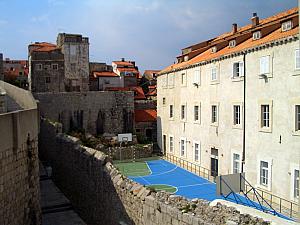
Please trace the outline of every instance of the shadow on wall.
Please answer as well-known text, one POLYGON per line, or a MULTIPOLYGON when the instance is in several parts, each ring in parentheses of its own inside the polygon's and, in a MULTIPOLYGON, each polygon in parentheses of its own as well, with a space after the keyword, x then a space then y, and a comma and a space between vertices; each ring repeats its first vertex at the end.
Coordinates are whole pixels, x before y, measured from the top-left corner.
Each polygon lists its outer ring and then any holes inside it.
POLYGON ((79 140, 75 138, 61 134, 61 124, 55 123, 49 125, 49 121, 42 120, 39 138, 40 158, 48 162, 52 167, 52 173, 53 179, 56 184, 65 194, 69 198, 77 212, 87 224, 94 225, 110 225, 125 224, 130 225, 134 223, 127 213, 119 196, 121 193, 117 193, 110 175, 104 168, 108 158, 103 153, 87 148, 78 145, 79 140), (95 157, 98 152, 101 157, 95 157))
POLYGON ((159 151, 164 155, 166 154, 166 150, 167 149, 163 148, 163 144, 165 146, 166 143, 162 140, 163 135, 162 134, 162 124, 161 117, 157 117, 157 137, 158 151, 159 151))

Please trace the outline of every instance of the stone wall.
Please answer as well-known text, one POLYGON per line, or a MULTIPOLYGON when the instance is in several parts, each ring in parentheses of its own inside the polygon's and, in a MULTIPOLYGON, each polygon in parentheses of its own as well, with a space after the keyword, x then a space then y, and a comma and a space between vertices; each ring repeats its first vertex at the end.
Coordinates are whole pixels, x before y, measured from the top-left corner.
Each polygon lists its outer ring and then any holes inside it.
POLYGON ((79 139, 59 133, 54 136, 60 129, 58 124, 52 124, 45 121, 41 126, 41 132, 39 137, 41 149, 45 152, 51 152, 47 159, 52 167, 53 176, 56 183, 68 197, 80 215, 88 224, 93 225, 104 224, 109 225, 124 224, 163 225, 180 224, 184 225, 195 224, 269 224, 259 219, 254 218, 248 215, 242 215, 234 209, 219 205, 210 208, 207 201, 196 199, 189 201, 182 197, 168 194, 164 192, 155 193, 139 184, 132 181, 120 174, 118 170, 109 161, 107 156, 99 151, 85 147, 79 145, 79 139))
POLYGON ((38 148, 37 144, 38 136, 38 114, 37 107, 32 97, 25 91, 13 86, 0 81, 0 88, 4 89, 9 97, 21 104, 24 109, 3 114, 0 113, 0 225, 24 225, 41 224, 41 213, 39 199, 39 179, 38 148), (12 98, 18 93, 21 99, 12 98))
POLYGON ((35 98, 39 100, 40 113, 42 117, 46 117, 53 121, 61 122, 63 126, 63 131, 66 132, 76 129, 84 129, 85 131, 94 135, 98 134, 109 133, 115 134, 122 133, 133 133, 133 115, 134 109, 133 96, 133 92, 86 92, 84 93, 74 92, 72 93, 38 93, 34 94, 35 98))

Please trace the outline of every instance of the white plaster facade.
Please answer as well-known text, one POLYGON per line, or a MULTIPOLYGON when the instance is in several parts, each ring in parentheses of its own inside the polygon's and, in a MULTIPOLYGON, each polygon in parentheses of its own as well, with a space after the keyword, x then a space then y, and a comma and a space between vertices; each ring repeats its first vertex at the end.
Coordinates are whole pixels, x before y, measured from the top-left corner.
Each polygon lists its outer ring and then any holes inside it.
POLYGON ((244 170, 246 174, 246 178, 254 186, 282 197, 296 202, 297 200, 294 196, 294 177, 295 169, 299 170, 300 146, 300 132, 295 130, 295 105, 300 105, 300 70, 295 68, 295 51, 300 48, 298 35, 294 35, 290 40, 256 49, 244 51, 245 55, 245 62, 243 54, 232 55, 229 57, 195 65, 186 69, 162 73, 157 79, 158 142, 160 147, 170 153, 198 164, 211 170, 212 159, 218 159, 218 174, 228 174, 233 173, 233 168, 238 167, 241 172, 243 148, 243 110, 246 109, 245 144, 245 161, 244 170), (246 80, 246 101, 244 104, 244 75, 233 79, 233 63, 244 62, 245 66, 246 80), (260 106, 268 103, 270 111, 269 129, 261 128, 261 107, 260 106), (267 185, 261 185, 260 177, 261 173, 260 161, 268 162, 268 180, 267 185), (269 56, 269 72, 264 76, 260 76, 260 58, 264 56, 269 56), (240 124, 234 125, 234 105, 240 105, 240 124), (212 123, 212 108, 214 104, 217 109, 216 122, 212 123), (199 143, 199 160, 196 159, 195 147, 195 143, 199 143), (217 79, 211 80, 211 73, 216 67, 217 79), (199 107, 199 120, 194 114, 195 106, 199 107), (234 165, 233 154, 238 154, 239 158, 234 165), (173 117, 170 117, 170 105, 173 105, 173 117), (182 119, 182 106, 185 106, 184 119, 182 119), (212 148, 218 149, 218 155, 213 152, 212 148), (196 73, 200 74, 200 79, 194 77, 196 73), (170 136, 172 141, 170 149, 170 136), (164 134, 166 142, 164 144, 164 134), (180 145, 184 142, 185 146, 180 145))

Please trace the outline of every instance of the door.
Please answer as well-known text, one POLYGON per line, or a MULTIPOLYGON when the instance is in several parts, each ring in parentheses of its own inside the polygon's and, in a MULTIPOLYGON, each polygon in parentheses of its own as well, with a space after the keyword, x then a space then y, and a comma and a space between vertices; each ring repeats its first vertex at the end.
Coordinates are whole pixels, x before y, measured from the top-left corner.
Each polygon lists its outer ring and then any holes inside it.
POLYGON ((165 155, 166 151, 166 135, 163 135, 163 153, 162 151, 163 155, 165 155))
POLYGON ((211 176, 215 177, 218 176, 218 159, 214 158, 211 158, 211 176))
POLYGON ((214 148, 211 148, 211 176, 215 177, 218 176, 218 149, 214 148))

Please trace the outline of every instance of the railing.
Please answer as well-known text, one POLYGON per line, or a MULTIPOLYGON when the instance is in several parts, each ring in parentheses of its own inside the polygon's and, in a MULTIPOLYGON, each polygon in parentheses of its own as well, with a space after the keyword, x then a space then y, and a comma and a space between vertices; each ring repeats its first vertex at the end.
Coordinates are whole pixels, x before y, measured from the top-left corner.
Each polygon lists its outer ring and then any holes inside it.
MULTIPOLYGON (((264 198, 267 203, 279 213, 291 218, 296 219, 298 218, 299 206, 298 204, 280 197, 267 192, 257 188, 255 190, 264 198)), ((171 162, 178 166, 179 166, 199 176, 203 177, 212 182, 215 182, 215 177, 211 176, 211 172, 209 169, 202 167, 201 166, 178 157, 172 154, 167 153, 164 157, 166 160, 171 162)), ((248 197, 252 200, 256 202, 257 202, 257 200, 254 193, 250 189, 252 188, 248 185, 246 185, 245 190, 246 194, 249 190, 248 197)), ((266 203, 261 204, 266 207, 268 207, 266 203)))
MULTIPOLYGON (((275 195, 262 190, 258 188, 255 188, 256 192, 258 192, 267 203, 279 213, 286 216, 291 218, 296 219, 298 218, 299 206, 299 205, 291 201, 287 200, 275 195)), ((253 201, 256 201, 255 195, 250 191, 251 189, 252 188, 248 185, 246 185, 246 189, 245 192, 248 192, 249 190, 248 196, 250 199, 251 197, 253 201)), ((264 205, 263 203, 263 205, 267 207, 267 205, 264 205)))
POLYGON ((171 162, 178 166, 187 170, 199 176, 203 177, 212 182, 214 182, 215 178, 212 176, 211 175, 211 171, 199 165, 188 161, 184 159, 178 157, 172 154, 168 154, 168 152, 164 157, 166 160, 171 162))

